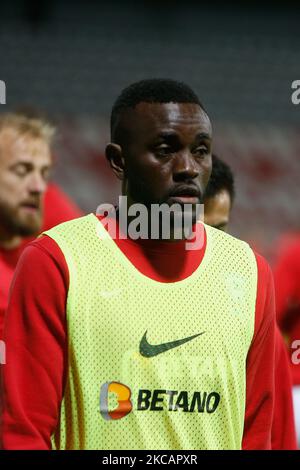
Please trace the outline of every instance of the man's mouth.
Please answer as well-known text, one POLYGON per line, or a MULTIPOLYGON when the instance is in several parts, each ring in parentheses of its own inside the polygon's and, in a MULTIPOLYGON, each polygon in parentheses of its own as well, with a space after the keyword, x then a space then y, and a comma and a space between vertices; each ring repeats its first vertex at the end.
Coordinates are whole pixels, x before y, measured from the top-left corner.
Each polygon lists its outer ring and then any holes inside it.
POLYGON ((170 198, 176 203, 177 202, 183 204, 195 204, 199 203, 199 198, 197 197, 193 197, 186 195, 181 195, 183 196, 178 196, 170 198))
POLYGON ((22 209, 23 209, 31 213, 35 213, 40 211, 40 204, 37 202, 25 202, 20 205, 22 209))
POLYGON ((197 188, 193 187, 186 186, 182 186, 177 188, 171 193, 171 199, 174 203, 187 204, 195 204, 200 203, 201 196, 200 192, 197 188))

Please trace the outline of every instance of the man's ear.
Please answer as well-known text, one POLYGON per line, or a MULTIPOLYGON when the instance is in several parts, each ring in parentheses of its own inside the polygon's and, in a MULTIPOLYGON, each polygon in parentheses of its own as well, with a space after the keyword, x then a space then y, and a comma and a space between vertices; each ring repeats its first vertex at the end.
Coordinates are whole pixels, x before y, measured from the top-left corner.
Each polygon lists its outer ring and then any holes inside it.
POLYGON ((109 143, 106 147, 105 153, 110 165, 114 173, 117 177, 118 179, 122 180, 124 179, 125 163, 123 154, 121 146, 117 144, 111 143, 109 143))

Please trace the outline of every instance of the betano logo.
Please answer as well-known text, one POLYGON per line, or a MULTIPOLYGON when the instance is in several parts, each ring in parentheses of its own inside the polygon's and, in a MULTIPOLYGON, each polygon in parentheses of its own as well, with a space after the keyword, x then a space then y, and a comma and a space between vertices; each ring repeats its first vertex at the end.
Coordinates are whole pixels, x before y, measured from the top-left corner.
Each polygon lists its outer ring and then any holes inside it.
POLYGON ((101 386, 100 395, 100 410, 102 417, 106 420, 113 420, 120 419, 126 416, 132 409, 132 404, 130 400, 131 396, 131 390, 125 385, 121 383, 117 382, 107 382, 101 386), (112 411, 109 411, 109 393, 115 393, 117 397, 118 403, 118 407, 112 411))
MULTIPOLYGON (((220 394, 216 392, 195 392, 191 394, 187 391, 165 390, 158 389, 154 390, 141 389, 138 391, 136 411, 153 411, 157 412, 165 410, 172 412, 181 410, 185 412, 191 412, 206 413, 210 414, 215 412, 220 402, 220 394)), ((106 420, 115 420, 120 419, 128 415, 133 409, 133 404, 131 399, 132 395, 131 389, 127 386, 119 382, 106 382, 101 386, 100 395, 100 412, 102 417, 106 420), (111 402, 110 401, 114 392, 114 397, 117 401, 117 406, 113 410, 109 411, 111 402)))

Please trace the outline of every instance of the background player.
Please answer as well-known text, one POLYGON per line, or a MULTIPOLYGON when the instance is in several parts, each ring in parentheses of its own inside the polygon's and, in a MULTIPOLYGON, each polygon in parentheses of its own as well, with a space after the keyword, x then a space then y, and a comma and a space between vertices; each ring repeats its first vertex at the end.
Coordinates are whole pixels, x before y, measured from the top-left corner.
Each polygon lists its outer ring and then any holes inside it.
POLYGON ((279 326, 286 340, 288 352, 292 357, 290 364, 293 382, 293 393, 298 445, 300 448, 300 237, 295 236, 294 240, 287 242, 281 244, 278 249, 278 255, 274 267, 274 278, 276 290, 276 300, 277 318, 279 326))
POLYGON ((43 220, 43 197, 47 187, 50 171, 53 166, 50 147, 54 133, 54 129, 50 124, 38 119, 29 119, 23 116, 14 114, 0 115, 0 269, 1 273, 0 294, 0 338, 2 338, 4 312, 7 305, 8 293, 14 269, 20 255, 28 241, 28 237, 34 237, 40 232, 43 220))
POLYGON ((0 340, 2 336, 4 313, 7 306, 9 289, 17 262, 25 246, 44 229, 48 229, 64 221, 80 216, 81 212, 71 200, 53 183, 48 184, 50 172, 53 166, 53 160, 51 154, 51 146, 54 135, 54 127, 46 120, 17 113, 15 114, 4 114, 0 116, 0 273, 1 277, 0 288, 0 340))
MULTIPOLYGON (((275 399, 274 416, 272 426, 272 450, 293 450, 297 448, 295 430, 294 415, 291 391, 292 387, 292 383, 289 368, 289 358, 287 354, 283 339, 279 331, 277 329, 276 338, 275 367, 275 399)), ((205 192, 204 202, 205 208, 205 222, 214 227, 227 232, 235 196, 235 189, 234 176, 232 171, 228 164, 213 154, 212 159, 212 170, 211 177, 205 192)))

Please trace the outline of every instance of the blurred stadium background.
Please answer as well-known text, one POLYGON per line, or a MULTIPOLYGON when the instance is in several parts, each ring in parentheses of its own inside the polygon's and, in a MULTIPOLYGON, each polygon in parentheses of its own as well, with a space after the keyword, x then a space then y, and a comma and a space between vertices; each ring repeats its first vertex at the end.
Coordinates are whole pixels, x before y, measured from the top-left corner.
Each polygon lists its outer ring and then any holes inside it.
POLYGON ((193 87, 206 107, 214 125, 214 151, 231 165, 236 175, 237 197, 230 231, 237 236, 246 239, 270 259, 275 240, 283 233, 300 229, 300 107, 291 103, 291 82, 300 78, 299 65, 300 35, 298 6, 293 3, 281 2, 264 6, 258 3, 246 2, 241 7, 229 2, 220 3, 183 1, 108 1, 90 2, 20 0, 11 2, 2 1, 0 8, 0 79, 7 83, 7 105, 0 105, 0 113, 26 105, 45 111, 58 124, 59 136, 56 147, 57 164, 55 179, 85 211, 94 211, 100 202, 116 202, 120 184, 114 179, 104 158, 103 150, 109 138, 109 116, 112 103, 123 87, 136 80, 154 77, 168 77, 185 81, 193 87))

